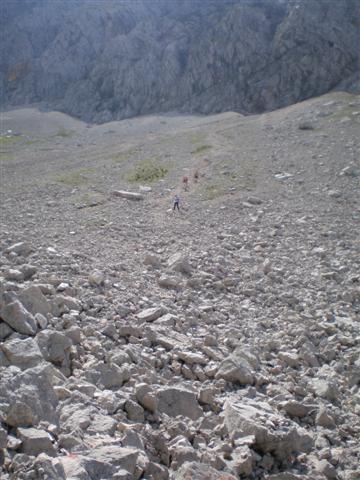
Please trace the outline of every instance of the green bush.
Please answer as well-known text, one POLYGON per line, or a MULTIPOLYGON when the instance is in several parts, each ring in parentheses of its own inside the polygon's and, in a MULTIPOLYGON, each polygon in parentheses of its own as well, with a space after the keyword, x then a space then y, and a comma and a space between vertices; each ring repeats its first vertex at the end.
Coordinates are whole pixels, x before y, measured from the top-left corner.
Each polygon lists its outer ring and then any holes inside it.
POLYGON ((127 176, 127 180, 132 183, 146 182, 149 183, 157 181, 165 177, 169 170, 165 167, 160 165, 156 165, 149 161, 146 161, 136 167, 134 171, 127 176))

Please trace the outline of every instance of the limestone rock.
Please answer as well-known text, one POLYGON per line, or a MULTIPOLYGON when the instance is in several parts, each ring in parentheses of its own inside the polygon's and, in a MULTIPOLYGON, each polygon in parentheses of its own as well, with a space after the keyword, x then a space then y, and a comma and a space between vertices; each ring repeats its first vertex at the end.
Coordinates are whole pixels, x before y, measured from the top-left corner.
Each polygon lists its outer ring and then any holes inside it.
POLYGON ((49 434, 45 431, 34 428, 17 428, 17 436, 22 442, 21 450, 26 454, 36 456, 41 453, 44 453, 50 456, 55 456, 56 451, 50 439, 49 434))
POLYGON ((27 369, 22 372, 14 367, 8 367, 7 375, 2 377, 2 381, 0 384, 0 404, 4 405, 3 409, 5 421, 8 425, 16 427, 36 426, 42 420, 54 424, 58 424, 58 416, 56 409, 58 403, 58 399, 51 383, 56 381, 54 377, 55 373, 49 365, 42 364, 32 368, 27 369))
POLYGON ((104 276, 100 271, 96 270, 94 270, 89 276, 89 281, 90 285, 95 286, 100 286, 104 284, 105 277, 104 276))
POLYGON ((5 448, 6 448, 7 442, 7 431, 3 428, 0 425, 0 449, 5 448))
POLYGON ((125 381, 129 379, 129 374, 126 368, 117 366, 116 364, 111 364, 99 363, 99 364, 91 368, 85 372, 85 376, 89 382, 93 383, 104 388, 109 388, 120 387, 125 381))
POLYGON ((220 363, 219 368, 214 378, 220 379, 221 378, 227 381, 244 385, 248 384, 252 385, 255 381, 255 372, 253 367, 249 362, 249 358, 244 351, 242 352, 241 348, 237 348, 230 356, 226 358, 220 363))
POLYGON ((194 480, 236 480, 236 477, 230 474, 219 471, 206 464, 195 462, 186 462, 179 469, 174 476, 175 480, 185 480, 189 479, 194 480))
POLYGON ((171 270, 177 271, 184 274, 190 274, 192 270, 190 263, 187 257, 185 256, 180 252, 171 256, 168 260, 168 266, 169 266, 171 270))
POLYGON ((18 298, 25 308, 33 315, 40 313, 46 317, 51 311, 51 306, 42 291, 38 286, 33 285, 19 292, 18 298))
POLYGON ((191 419, 194 420, 200 417, 203 413, 197 401, 196 394, 183 388, 177 387, 168 387, 157 390, 158 408, 159 413, 165 413, 171 417, 175 417, 179 415, 182 415, 191 419))
POLYGON ((26 256, 30 254, 33 250, 33 248, 26 242, 19 242, 17 243, 12 245, 6 249, 6 253, 16 253, 17 255, 26 256))
POLYGON ((31 313, 29 313, 21 303, 16 299, 15 301, 6 305, 1 309, 0 314, 1 319, 5 322, 12 328, 16 331, 22 334, 27 335, 35 335, 37 328, 35 320, 31 313))
POLYGON ((48 361, 51 362, 60 367, 65 367, 69 365, 69 361, 70 347, 73 345, 69 337, 61 333, 47 329, 41 331, 37 334, 36 339, 38 345, 44 358, 48 361))
POLYGON ((144 321, 148 322, 152 322, 163 315, 165 312, 164 308, 161 306, 157 306, 159 307, 154 307, 143 310, 137 314, 138 319, 144 321))
POLYGON ((23 370, 34 367, 45 360, 35 340, 31 338, 22 340, 18 339, 14 339, 7 342, 1 345, 0 343, 0 348, 11 365, 15 365, 23 370))
POLYGON ((128 448, 124 448, 117 446, 107 446, 93 449, 90 455, 85 456, 81 455, 62 457, 61 460, 67 478, 80 478, 85 480, 107 478, 114 478, 115 473, 122 469, 129 473, 130 475, 134 475, 139 454, 139 450, 128 448))
POLYGON ((140 201, 138 200, 143 200, 144 198, 143 194, 135 192, 126 191, 122 190, 117 190, 112 192, 113 195, 119 197, 131 200, 140 201))
POLYGON ((280 459, 284 458, 292 452, 296 451, 305 452, 309 452, 312 447, 313 441, 311 437, 305 430, 298 427, 295 423, 288 425, 288 423, 272 410, 270 406, 263 402, 257 402, 249 399, 245 402, 227 400, 225 406, 225 423, 230 434, 234 436, 254 435, 256 449, 264 453, 271 453, 280 459))

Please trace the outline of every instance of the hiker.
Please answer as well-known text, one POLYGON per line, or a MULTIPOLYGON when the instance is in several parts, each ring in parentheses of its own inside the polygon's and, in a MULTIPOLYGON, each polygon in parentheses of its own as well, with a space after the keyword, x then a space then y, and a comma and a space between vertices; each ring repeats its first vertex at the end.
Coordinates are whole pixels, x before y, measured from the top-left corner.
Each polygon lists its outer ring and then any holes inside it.
POLYGON ((189 180, 187 176, 184 176, 182 180, 184 189, 186 192, 188 189, 188 182, 189 180))
POLYGON ((180 199, 178 195, 177 194, 174 196, 173 205, 173 211, 175 211, 176 207, 178 211, 180 210, 179 207, 180 199))
POLYGON ((197 183, 199 178, 199 173, 197 169, 194 173, 194 182, 197 183))

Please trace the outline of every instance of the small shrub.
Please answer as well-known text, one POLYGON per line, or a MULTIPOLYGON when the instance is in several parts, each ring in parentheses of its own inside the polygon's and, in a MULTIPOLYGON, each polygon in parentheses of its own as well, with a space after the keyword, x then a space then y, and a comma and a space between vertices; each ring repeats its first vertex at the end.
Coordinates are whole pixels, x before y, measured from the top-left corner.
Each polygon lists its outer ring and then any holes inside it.
POLYGON ((127 180, 132 183, 146 182, 149 183, 157 181, 165 177, 169 170, 165 167, 160 165, 156 165, 151 162, 146 161, 137 166, 133 172, 128 175, 127 180))

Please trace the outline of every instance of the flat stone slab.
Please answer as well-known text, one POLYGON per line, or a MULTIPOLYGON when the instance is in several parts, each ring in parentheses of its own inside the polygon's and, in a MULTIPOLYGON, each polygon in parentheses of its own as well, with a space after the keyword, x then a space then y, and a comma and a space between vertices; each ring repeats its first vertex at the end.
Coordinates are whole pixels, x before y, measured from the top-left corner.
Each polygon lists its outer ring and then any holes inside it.
POLYGON ((112 195, 123 198, 131 200, 139 201, 144 199, 144 196, 140 193, 136 192, 132 192, 120 190, 117 190, 112 192, 112 195))

